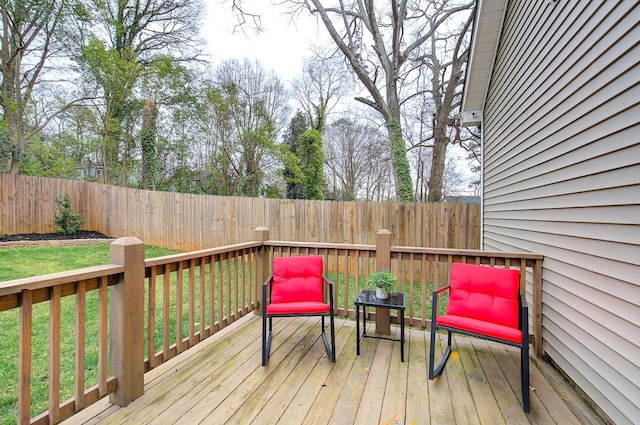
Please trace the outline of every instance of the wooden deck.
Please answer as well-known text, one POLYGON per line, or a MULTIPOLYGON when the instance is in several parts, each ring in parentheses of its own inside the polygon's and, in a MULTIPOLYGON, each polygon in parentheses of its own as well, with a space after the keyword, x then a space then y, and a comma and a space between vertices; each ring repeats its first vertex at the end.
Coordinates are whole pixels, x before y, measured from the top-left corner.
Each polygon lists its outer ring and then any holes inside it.
POLYGON ((274 336, 270 361, 267 367, 261 367, 260 349, 261 319, 251 315, 145 375, 145 395, 123 409, 102 400, 67 420, 64 424, 199 424, 492 424, 602 424, 601 420, 548 364, 536 358, 531 358, 531 414, 522 413, 519 374, 519 354, 517 349, 458 335, 454 336, 455 349, 442 376, 432 382, 427 379, 429 332, 407 327, 406 362, 400 363, 399 342, 366 338, 362 342, 360 356, 356 356, 355 321, 336 320, 337 363, 332 365, 326 355, 319 331, 319 318, 274 320, 274 336))

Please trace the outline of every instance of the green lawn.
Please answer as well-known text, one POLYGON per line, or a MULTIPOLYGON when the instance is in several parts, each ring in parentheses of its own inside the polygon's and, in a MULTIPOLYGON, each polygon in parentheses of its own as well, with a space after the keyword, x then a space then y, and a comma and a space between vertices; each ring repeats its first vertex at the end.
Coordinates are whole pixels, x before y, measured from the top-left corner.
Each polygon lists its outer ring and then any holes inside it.
MULTIPOLYGON (((14 249, 0 249, 0 282, 10 280, 46 274, 105 264, 109 264, 109 245, 104 243, 99 245, 34 247, 14 249)), ((149 246, 145 246, 145 258, 151 258, 179 252, 179 251, 149 246)))
MULTIPOLYGON (((76 269, 109 263, 109 244, 99 245, 61 247, 37 247, 0 250, 0 281, 4 281, 76 269)), ((0 313, 0 425, 16 424, 18 370, 17 369, 19 320, 18 309, 0 313)), ((48 386, 49 307, 48 303, 40 303, 33 306, 33 318, 32 393, 32 415, 47 410, 48 386)), ((65 297, 62 302, 61 379, 61 400, 73 397, 74 362, 73 355, 75 351, 75 297, 65 297)), ((88 367, 85 380, 88 386, 94 385, 97 380, 97 369, 89 365, 97 365, 97 329, 98 303, 96 291, 91 291, 87 296, 86 363, 88 367)), ((175 253, 180 251, 148 246, 144 248, 146 259, 175 253)))

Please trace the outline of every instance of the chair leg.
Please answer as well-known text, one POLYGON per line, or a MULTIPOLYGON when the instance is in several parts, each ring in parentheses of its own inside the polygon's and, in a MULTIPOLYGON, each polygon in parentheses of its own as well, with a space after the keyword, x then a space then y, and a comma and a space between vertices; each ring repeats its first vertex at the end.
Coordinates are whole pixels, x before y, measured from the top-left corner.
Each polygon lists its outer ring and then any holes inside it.
POLYGON ((333 316, 330 316, 330 323, 331 341, 330 345, 326 335, 325 328, 325 316, 322 316, 321 319, 322 332, 322 336, 325 347, 327 354, 332 362, 335 363, 335 333, 333 316))
POLYGON ((332 362, 336 364, 336 358, 335 337, 335 331, 334 318, 333 314, 331 315, 330 316, 330 322, 331 342, 331 354, 332 362))
POLYGON ((529 371, 529 344, 528 331, 529 327, 528 316, 528 308, 525 295, 520 295, 520 318, 522 334, 521 357, 521 381, 522 391, 523 409, 525 413, 530 413, 529 371))
POLYGON ((261 346, 262 352, 262 367, 266 366, 266 341, 267 335, 266 337, 267 328, 266 323, 267 319, 264 312, 263 311, 262 324, 262 342, 261 346))
POLYGON ((269 334, 267 339, 267 310, 266 312, 267 304, 267 285, 265 284, 262 289, 262 301, 260 307, 262 311, 262 366, 265 367, 267 363, 268 359, 271 339, 271 319, 269 316, 269 334))
POLYGON ((434 366, 435 358, 435 339, 436 341, 435 332, 435 326, 431 333, 431 339, 429 361, 429 379, 432 380, 439 376, 444 368, 449 357, 451 352, 452 338, 452 333, 449 331, 447 331, 447 347, 444 353, 442 358, 436 367, 434 366))
POLYGON ((523 409, 525 413, 530 413, 530 401, 529 378, 529 350, 528 337, 523 343, 521 350, 521 375, 522 389, 523 405, 523 409))
POLYGON ((429 361, 429 365, 428 376, 431 381, 434 377, 435 345, 436 338, 435 335, 435 328, 433 325, 431 328, 430 334, 430 338, 429 361))
POLYGON ((448 345, 443 357, 437 367, 434 367, 435 359, 436 330, 437 316, 438 296, 437 291, 433 291, 432 298, 432 308, 431 327, 430 340, 429 363, 429 380, 432 380, 441 373, 447 361, 451 351, 451 332, 447 330, 448 336, 448 345))
POLYGON ((267 318, 264 314, 263 316, 262 333, 262 366, 266 366, 270 354, 270 350, 272 338, 272 317, 267 318), (268 330, 267 329, 267 319, 269 323, 268 330))

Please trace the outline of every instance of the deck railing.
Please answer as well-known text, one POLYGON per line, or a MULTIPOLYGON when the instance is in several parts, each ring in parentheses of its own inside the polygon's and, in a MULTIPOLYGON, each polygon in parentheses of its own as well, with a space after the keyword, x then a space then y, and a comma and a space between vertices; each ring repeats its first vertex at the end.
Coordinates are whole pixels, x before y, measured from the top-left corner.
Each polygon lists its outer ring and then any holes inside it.
MULTIPOLYGON (((335 284, 336 315, 347 318, 355 317, 353 302, 358 291, 366 285, 367 276, 374 270, 389 269, 399 276, 399 289, 407 293, 407 324, 423 328, 429 326, 431 290, 447 283, 450 264, 457 261, 494 266, 519 267, 532 309, 532 336, 537 354, 541 355, 541 256, 536 254, 437 249, 391 246, 391 233, 383 230, 378 233, 376 245, 354 245, 271 241, 268 229, 258 228, 253 242, 144 260, 144 244, 135 238, 121 238, 111 244, 111 264, 79 270, 0 283, 0 314, 14 313, 19 316, 17 391, 17 417, 20 424, 58 423, 107 395, 114 404, 126 405, 144 393, 144 373, 185 351, 253 310, 259 313, 262 282, 269 276, 273 257, 315 254, 324 256, 327 275, 335 284), (49 306, 40 312, 49 322, 48 353, 50 369, 41 376, 31 368, 34 351, 44 349, 32 343, 34 319, 34 305, 48 302, 49 306), (48 382, 48 406, 32 406, 31 394, 42 381, 48 382), (69 310, 74 317, 72 329, 66 329, 61 317, 69 310), (88 304, 92 304, 97 317, 87 317, 88 304), (65 364, 75 365, 70 372, 61 373, 65 364), (71 345, 72 350, 60 349, 71 345)), ((380 313, 376 317, 378 332, 386 333, 395 318, 380 313)))

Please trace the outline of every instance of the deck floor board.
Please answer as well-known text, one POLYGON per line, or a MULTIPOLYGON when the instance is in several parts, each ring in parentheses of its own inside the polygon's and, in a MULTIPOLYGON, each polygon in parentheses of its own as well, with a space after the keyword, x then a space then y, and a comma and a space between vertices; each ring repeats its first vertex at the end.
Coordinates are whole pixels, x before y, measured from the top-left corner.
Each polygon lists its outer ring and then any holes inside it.
MULTIPOLYGON (((68 424, 257 424, 469 424, 540 424, 603 423, 556 371, 540 359, 531 359, 531 414, 522 413, 519 374, 519 354, 517 348, 456 335, 452 355, 442 375, 432 382, 427 379, 429 333, 415 328, 406 328, 405 363, 400 362, 399 342, 367 338, 361 340, 361 355, 357 357, 355 322, 350 320, 336 320, 336 365, 331 364, 324 349, 318 318, 284 319, 274 320, 274 335, 268 367, 261 367, 261 321, 258 316, 249 315, 184 353, 147 373, 145 377, 145 394, 125 408, 114 406, 105 398, 64 422, 68 424)), ((446 343, 445 335, 437 335, 436 362, 446 343)), ((397 336, 400 329, 392 325, 392 332, 397 336)), ((371 322, 367 332, 375 332, 371 322)))

